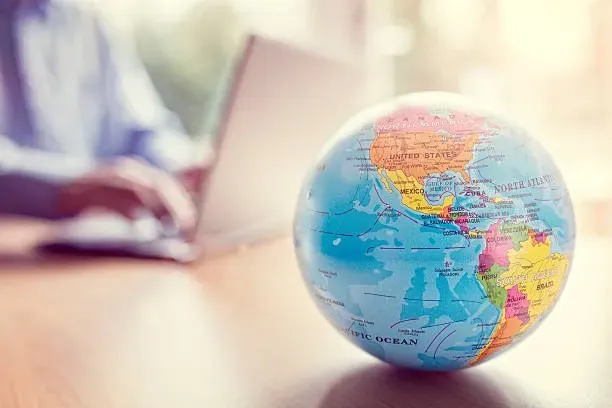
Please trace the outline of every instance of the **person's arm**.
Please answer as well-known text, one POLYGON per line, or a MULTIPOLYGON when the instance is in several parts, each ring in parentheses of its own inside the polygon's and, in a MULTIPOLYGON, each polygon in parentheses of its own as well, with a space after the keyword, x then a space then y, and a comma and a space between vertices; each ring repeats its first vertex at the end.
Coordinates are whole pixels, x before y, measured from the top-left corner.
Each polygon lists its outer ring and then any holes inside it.
POLYGON ((97 163, 86 159, 34 149, 20 147, 12 142, 5 136, 0 135, 0 214, 17 215, 48 219, 58 219, 63 217, 57 206, 58 195, 62 186, 84 175, 94 169, 97 163))
POLYGON ((112 30, 108 29, 100 18, 96 18, 95 23, 100 52, 107 109, 116 132, 121 132, 120 137, 126 139, 124 155, 141 157, 155 166, 172 173, 176 173, 202 164, 202 152, 205 146, 195 146, 191 139, 186 135, 178 117, 166 109, 141 61, 127 40, 119 41, 115 39, 112 30))
POLYGON ((88 209, 104 209, 130 218, 137 217, 144 209, 161 220, 172 220, 181 231, 189 232, 195 224, 195 211, 186 191, 166 172, 139 161, 127 158, 118 158, 105 163, 100 163, 63 154, 51 153, 36 149, 19 147, 5 137, 0 135, 0 214, 18 215, 53 220, 73 217, 88 209))

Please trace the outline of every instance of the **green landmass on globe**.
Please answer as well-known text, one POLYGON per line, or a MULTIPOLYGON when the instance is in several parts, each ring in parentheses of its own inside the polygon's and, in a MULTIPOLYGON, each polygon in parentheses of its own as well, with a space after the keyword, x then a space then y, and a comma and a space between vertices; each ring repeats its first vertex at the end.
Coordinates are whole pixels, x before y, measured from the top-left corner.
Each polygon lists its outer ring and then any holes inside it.
POLYGON ((554 307, 567 281, 574 249, 575 227, 572 203, 562 176, 548 152, 516 124, 459 96, 442 93, 424 93, 405 96, 357 115, 338 132, 323 150, 303 184, 294 221, 295 251, 304 279, 318 307, 331 324, 363 350, 394 365, 425 370, 455 370, 480 364, 519 342, 522 337, 532 332, 554 307))

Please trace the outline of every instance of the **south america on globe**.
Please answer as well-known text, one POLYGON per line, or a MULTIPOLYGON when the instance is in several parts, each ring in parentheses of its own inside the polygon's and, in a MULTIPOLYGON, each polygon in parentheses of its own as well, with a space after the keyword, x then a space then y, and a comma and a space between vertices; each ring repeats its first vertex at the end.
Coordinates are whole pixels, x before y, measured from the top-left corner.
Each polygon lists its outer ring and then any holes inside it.
POLYGON ((349 340, 368 353, 391 364, 411 369, 449 371, 478 365, 508 349, 532 333, 555 306, 568 278, 575 245, 575 224, 573 208, 562 174, 547 151, 519 125, 458 95, 443 93, 414 93, 367 110, 348 121, 326 145, 302 185, 294 221, 294 244, 298 265, 315 304, 328 321, 349 340))

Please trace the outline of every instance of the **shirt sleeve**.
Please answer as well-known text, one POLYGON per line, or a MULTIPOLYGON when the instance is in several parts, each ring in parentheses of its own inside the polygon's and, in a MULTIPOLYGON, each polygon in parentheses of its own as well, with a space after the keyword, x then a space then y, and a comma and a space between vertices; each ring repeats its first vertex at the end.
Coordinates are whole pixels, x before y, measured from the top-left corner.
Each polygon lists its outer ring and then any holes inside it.
POLYGON ((0 213, 47 219, 58 219, 62 217, 57 210, 56 204, 60 187, 66 183, 83 175, 95 168, 96 163, 87 159, 34 149, 20 147, 12 142, 5 136, 0 135, 0 213))
POLYGON ((150 78, 132 45, 127 39, 117 39, 113 30, 109 29, 102 19, 98 17, 95 24, 98 38, 107 102, 106 107, 116 127, 115 132, 119 132, 121 137, 125 139, 126 150, 123 154, 138 156, 158 167, 170 172, 175 172, 198 163, 202 150, 187 136, 179 119, 164 106, 150 78))

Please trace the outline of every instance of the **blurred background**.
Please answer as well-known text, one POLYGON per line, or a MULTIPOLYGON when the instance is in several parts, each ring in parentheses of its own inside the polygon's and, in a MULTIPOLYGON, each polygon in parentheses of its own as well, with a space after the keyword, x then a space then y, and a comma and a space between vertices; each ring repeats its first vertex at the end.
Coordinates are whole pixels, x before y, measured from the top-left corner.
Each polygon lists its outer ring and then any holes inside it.
POLYGON ((165 103, 179 115, 188 131, 193 133, 202 127, 202 109, 214 115, 216 104, 215 95, 242 33, 251 30, 291 43, 341 58, 354 60, 369 70, 368 101, 374 103, 394 95, 423 90, 455 91, 474 96, 509 113, 531 130, 533 135, 551 151, 565 176, 585 227, 591 233, 602 234, 612 226, 609 203, 612 199, 612 142, 609 135, 612 125, 612 0, 176 0, 105 0, 97 3, 118 31, 135 45, 165 103))

